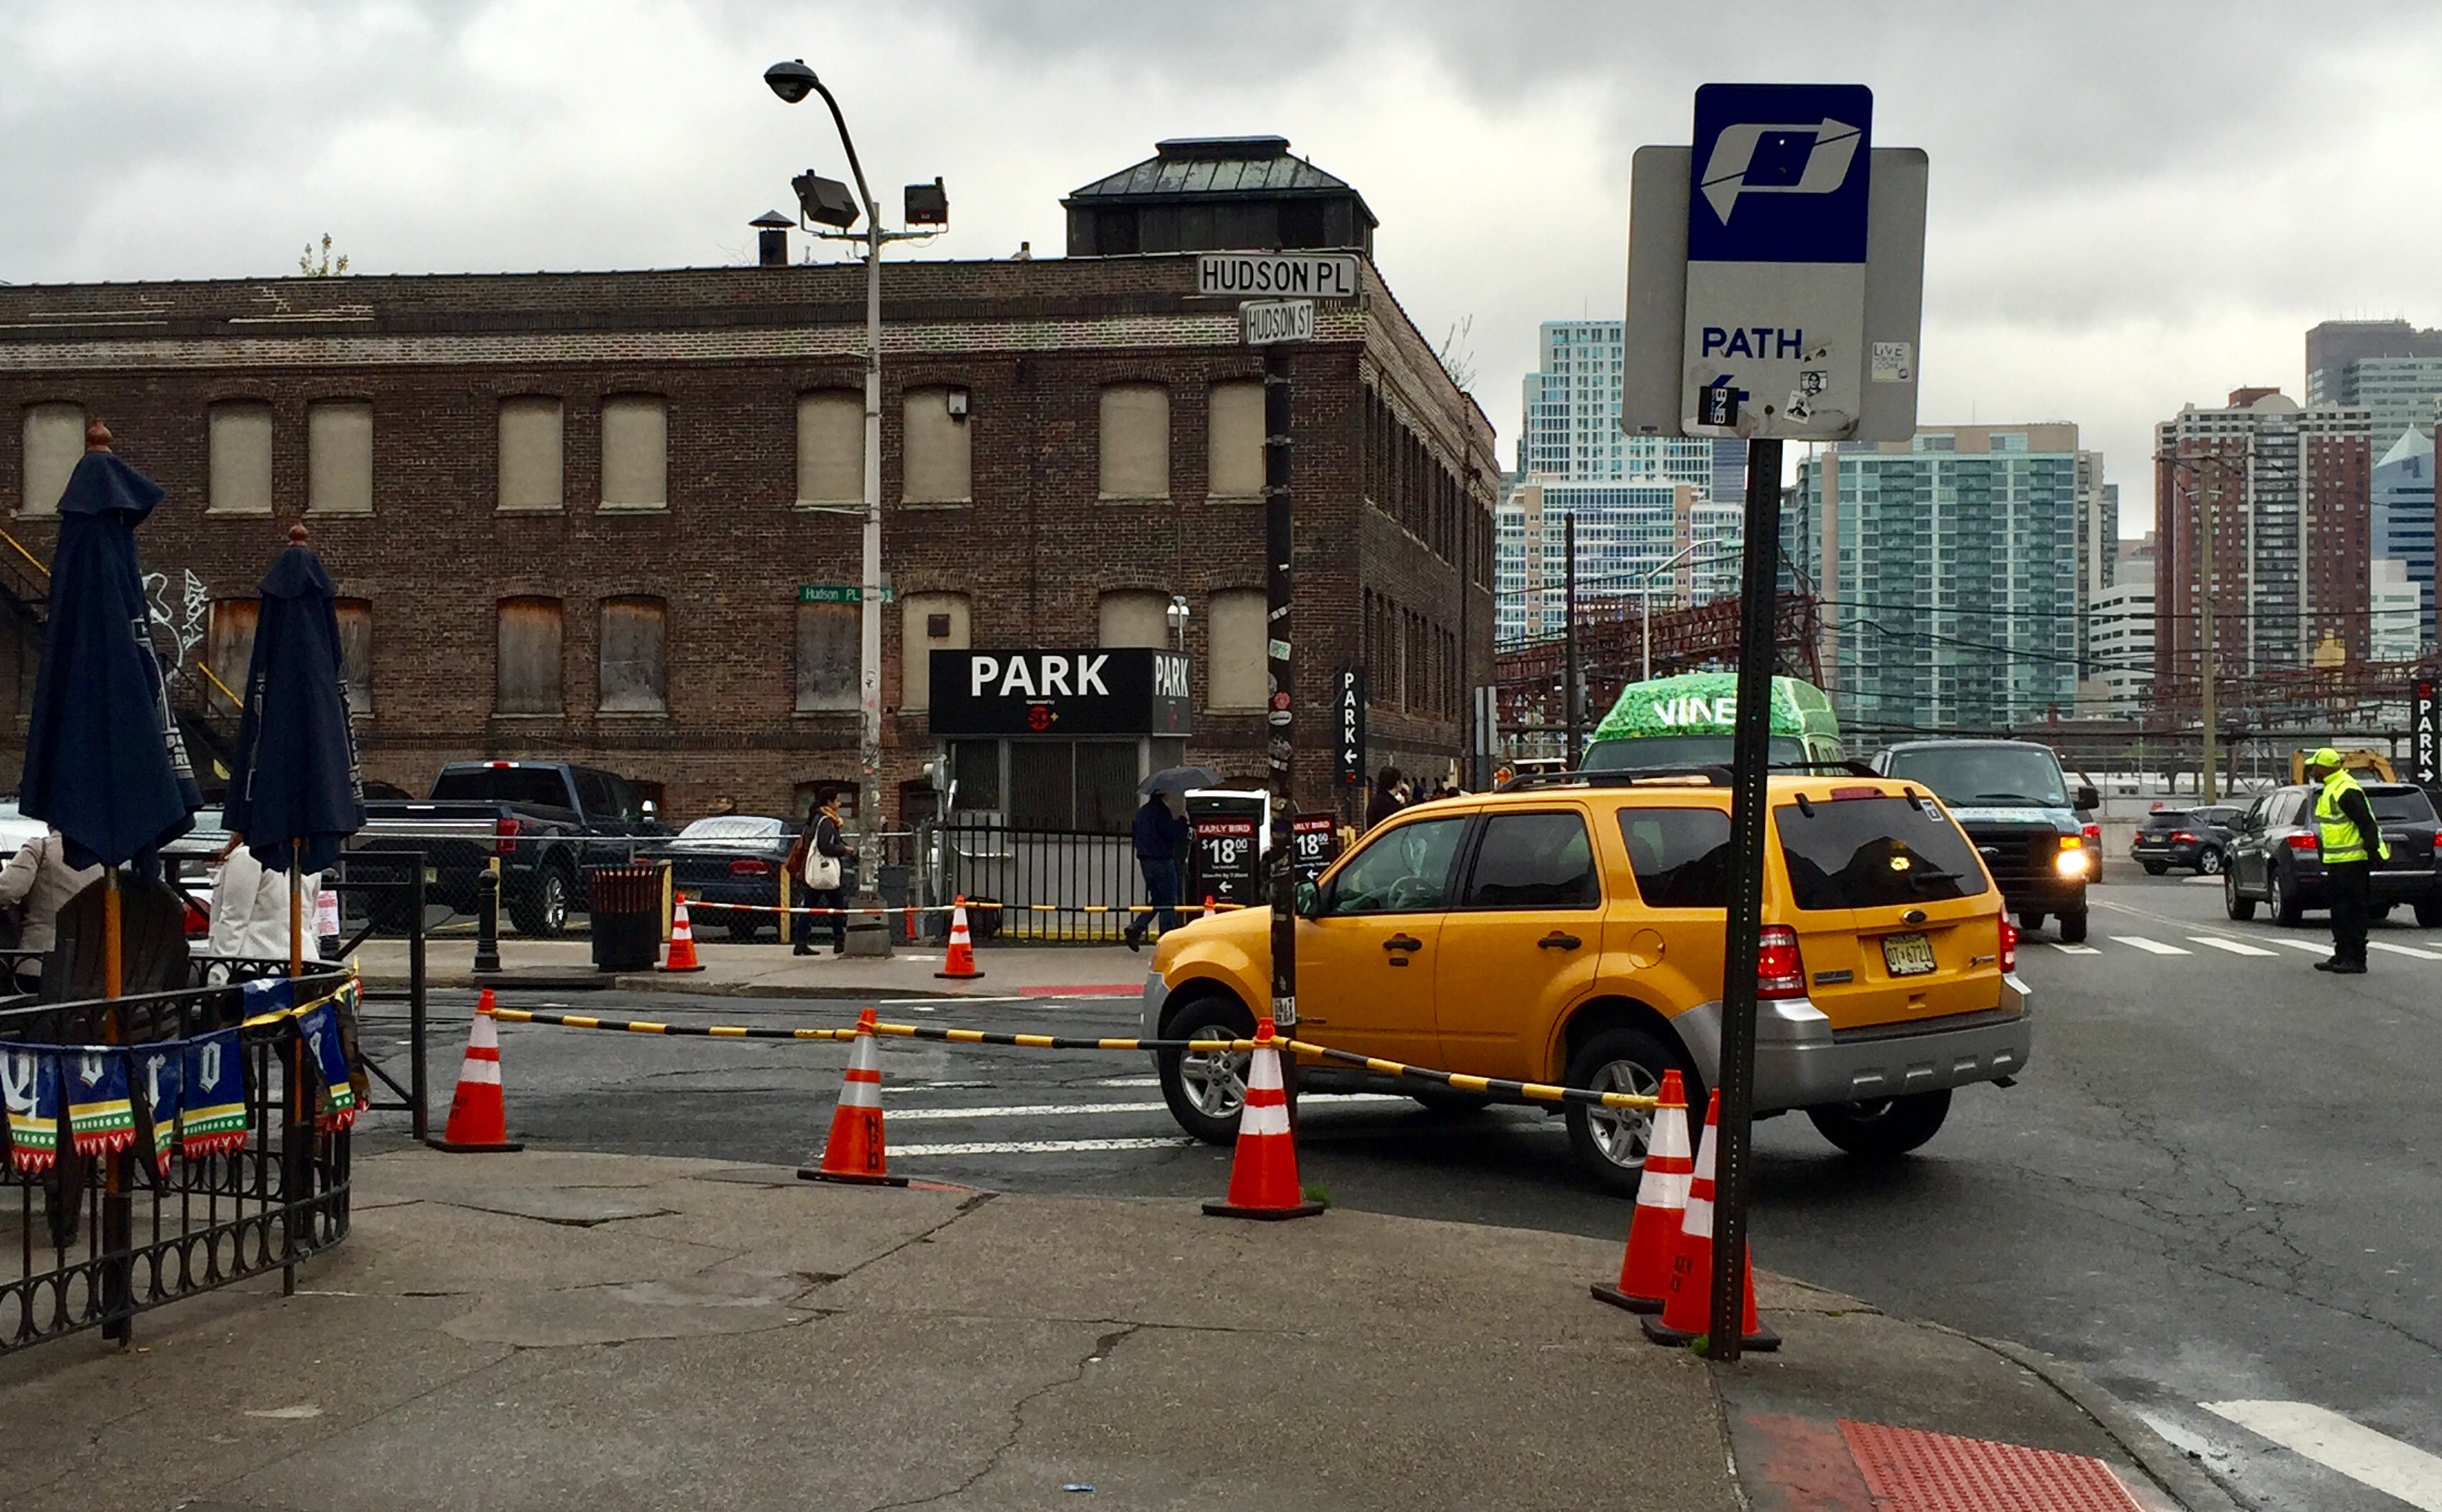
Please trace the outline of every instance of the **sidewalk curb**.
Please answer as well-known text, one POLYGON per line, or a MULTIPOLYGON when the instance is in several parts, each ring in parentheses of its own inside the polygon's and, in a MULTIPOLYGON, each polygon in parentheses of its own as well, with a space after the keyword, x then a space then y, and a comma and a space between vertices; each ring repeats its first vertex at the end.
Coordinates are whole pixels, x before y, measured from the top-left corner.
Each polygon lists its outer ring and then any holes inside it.
POLYGON ((2126 1403, 2065 1361, 2031 1347, 1925 1323, 1966 1339, 2031 1371, 2092 1418, 2162 1490, 2189 1512, 2242 1512, 2232 1498, 2199 1466, 2153 1430, 2126 1403))

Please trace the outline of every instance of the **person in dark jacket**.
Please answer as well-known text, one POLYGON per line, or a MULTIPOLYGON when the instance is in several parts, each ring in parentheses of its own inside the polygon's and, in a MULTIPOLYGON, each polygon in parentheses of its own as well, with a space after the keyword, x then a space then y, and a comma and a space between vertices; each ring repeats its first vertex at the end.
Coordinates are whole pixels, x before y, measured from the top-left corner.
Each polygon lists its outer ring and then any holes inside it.
POLYGON ((834 910, 828 915, 799 914, 793 919, 793 954, 800 956, 813 955, 812 935, 818 919, 828 919, 834 955, 844 954, 846 931, 844 881, 846 863, 857 853, 845 844, 843 825, 836 793, 810 811, 788 862, 794 876, 804 883, 808 895, 806 906, 834 910))
POLYGON ((1191 828, 1184 814, 1185 799, 1182 793, 1156 792, 1139 810, 1133 824, 1133 847, 1144 881, 1151 915, 1138 915, 1123 934, 1131 952, 1139 949, 1149 921, 1164 933, 1177 926, 1176 907, 1180 890, 1180 865, 1190 843, 1191 828))
POLYGON ((1369 830, 1396 812, 1404 805, 1398 792, 1404 778, 1396 768, 1385 767, 1377 774, 1365 814, 1365 827, 1369 830))
POLYGON ((2346 770, 2337 750, 2325 747, 2315 752, 2305 766, 2308 778, 2320 785, 2312 810, 2327 892, 2335 952, 2330 959, 2316 963, 2317 970, 2347 975, 2366 973, 2371 871, 2377 858, 2388 860, 2389 848, 2362 788, 2346 770))

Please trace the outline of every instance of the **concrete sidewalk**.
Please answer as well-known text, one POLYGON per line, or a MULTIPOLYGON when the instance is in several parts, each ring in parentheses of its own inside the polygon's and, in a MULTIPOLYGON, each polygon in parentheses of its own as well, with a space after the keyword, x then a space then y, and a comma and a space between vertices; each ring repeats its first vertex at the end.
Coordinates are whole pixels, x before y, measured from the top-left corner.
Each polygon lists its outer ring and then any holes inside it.
POLYGON ((1546 1233, 1335 1211, 1279 1226, 1208 1219, 1188 1203, 816 1186, 777 1169, 574 1153, 449 1157, 392 1142, 356 1159, 354 1232, 283 1300, 274 1281, 191 1300, 137 1319, 133 1354, 83 1335, 0 1360, 8 1508, 258 1508, 1095 1507, 1412 1509, 1419 1506, 1845 1507, 1806 1452, 1841 1418, 1995 1437, 2108 1462, 2148 1508, 2175 1506, 2132 1458, 2170 1452, 2094 1415, 2022 1362, 1958 1336, 1896 1321, 1837 1296, 1767 1279, 1762 1303, 1787 1347, 1730 1369, 1647 1343, 1632 1318, 1590 1300, 1586 1283, 1616 1271, 1615 1245, 1546 1233))
MULTIPOLYGON (((1140 990, 1153 952, 1133 953, 1119 945, 995 945, 977 948, 981 979, 947 980, 935 976, 944 964, 943 949, 915 944, 881 960, 832 956, 827 951, 800 957, 782 944, 699 938, 700 974, 605 974, 593 970, 588 939, 501 939, 502 972, 479 975, 472 971, 475 945, 470 936, 448 936, 428 941, 427 971, 430 987, 461 989, 488 985, 556 990, 663 991, 693 994, 814 998, 1057 995, 1062 993, 1133 993, 1140 990)), ((406 941, 374 938, 357 952, 369 988, 404 991, 409 971, 406 941)))

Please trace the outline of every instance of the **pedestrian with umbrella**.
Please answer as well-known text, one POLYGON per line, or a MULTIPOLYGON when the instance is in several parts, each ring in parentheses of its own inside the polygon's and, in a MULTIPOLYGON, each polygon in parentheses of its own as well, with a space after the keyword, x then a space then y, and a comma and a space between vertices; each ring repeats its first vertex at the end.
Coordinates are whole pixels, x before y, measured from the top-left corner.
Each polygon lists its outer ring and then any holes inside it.
POLYGON ((1191 790, 1212 786, 1219 779, 1208 769, 1181 766, 1157 771, 1139 784, 1139 791, 1145 800, 1136 814, 1132 829, 1132 843, 1152 913, 1136 917, 1122 935, 1131 952, 1139 950, 1149 922, 1164 933, 1176 927, 1180 886, 1180 863, 1189 848, 1191 832, 1185 811, 1185 793, 1191 790))
POLYGON ((243 693, 244 701, 223 822, 267 873, 286 873, 290 975, 303 974, 303 876, 335 866, 346 839, 362 828, 365 816, 347 701, 333 581, 299 524, 290 528, 288 544, 261 584, 256 634, 243 693))
POLYGON ((20 789, 20 811, 57 829, 67 866, 103 866, 103 982, 107 996, 122 992, 120 866, 134 860, 147 874, 157 869, 159 847, 189 831, 201 798, 170 703, 151 628, 150 604, 141 580, 134 533, 163 499, 163 489, 110 451, 111 432, 97 419, 87 428, 86 447, 59 501, 60 528, 49 581, 47 629, 37 679, 20 789))

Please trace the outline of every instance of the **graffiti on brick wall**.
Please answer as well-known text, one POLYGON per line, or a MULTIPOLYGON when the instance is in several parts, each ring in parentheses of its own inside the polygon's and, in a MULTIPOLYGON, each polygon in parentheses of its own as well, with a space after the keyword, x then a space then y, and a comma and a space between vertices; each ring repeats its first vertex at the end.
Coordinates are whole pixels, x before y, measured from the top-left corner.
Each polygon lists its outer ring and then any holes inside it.
POLYGON ((191 570, 181 570, 178 600, 173 604, 171 576, 164 573, 147 573, 143 579, 154 627, 172 676, 183 672, 189 654, 205 640, 209 627, 210 599, 208 588, 191 570))

